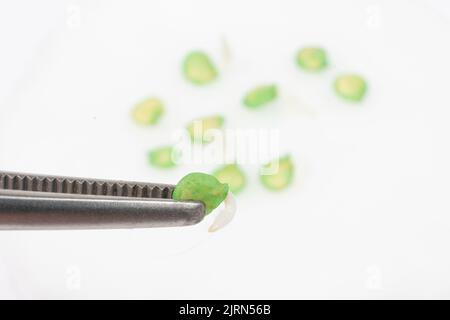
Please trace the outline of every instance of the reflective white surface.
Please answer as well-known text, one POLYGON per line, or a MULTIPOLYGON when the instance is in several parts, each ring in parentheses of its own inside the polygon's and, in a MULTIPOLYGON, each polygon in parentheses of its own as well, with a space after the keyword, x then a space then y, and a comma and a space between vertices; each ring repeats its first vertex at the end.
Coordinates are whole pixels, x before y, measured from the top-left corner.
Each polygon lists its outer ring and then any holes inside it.
MULTIPOLYGON (((256 168, 248 166, 249 186, 238 198, 238 212, 232 224, 217 234, 207 234, 208 221, 192 228, 118 231, 40 232, 0 232, 0 297, 13 298, 376 298, 450 297, 450 259, 446 253, 450 237, 448 121, 450 114, 448 78, 450 56, 448 6, 442 1, 246 1, 213 3, 209 1, 52 1, 1 3, 1 35, 3 40, 0 67, 0 168, 6 170, 174 183, 186 173, 199 167, 183 167, 165 173, 148 167, 144 155, 149 148, 170 142, 171 133, 196 116, 214 113, 225 114, 229 128, 280 128, 282 151, 291 152, 297 163, 297 179, 290 189, 275 195, 264 190, 256 177, 256 168), (180 59, 191 48, 204 48, 221 64, 221 38, 225 35, 234 58, 215 85, 199 89, 186 84, 180 75, 180 59), (358 71, 369 80, 369 93, 363 105, 350 105, 337 100, 330 86, 338 72, 358 71), (169 110, 158 129, 135 128, 129 119, 129 109, 139 98, 155 94, 165 100, 169 110), (264 81, 275 81, 281 86, 284 99, 274 107, 257 113, 246 112, 239 103, 244 90, 264 81), (303 74, 293 63, 293 55, 299 46, 318 43, 328 50, 332 66, 322 75, 303 74)), ((199 168, 210 171, 214 166, 207 164, 199 168)))

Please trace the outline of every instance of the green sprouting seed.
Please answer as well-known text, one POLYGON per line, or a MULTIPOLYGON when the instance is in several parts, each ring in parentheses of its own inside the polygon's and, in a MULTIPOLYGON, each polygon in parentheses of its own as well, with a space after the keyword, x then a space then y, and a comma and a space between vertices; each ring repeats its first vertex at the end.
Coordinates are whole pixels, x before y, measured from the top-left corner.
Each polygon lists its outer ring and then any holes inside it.
POLYGON ((243 100, 244 105, 250 108, 258 108, 271 102, 276 99, 278 94, 276 85, 263 85, 255 88, 248 92, 245 96, 243 100))
POLYGON ((293 180, 294 172, 294 165, 290 156, 289 155, 280 158, 269 163, 264 166, 264 169, 269 171, 273 168, 277 168, 276 162, 278 162, 278 168, 275 173, 267 174, 261 174, 260 177, 262 182, 264 186, 271 190, 278 191, 283 189, 289 186, 293 180))
POLYGON ((212 141, 212 137, 208 136, 208 130, 216 129, 220 129, 223 127, 225 120, 222 116, 215 115, 210 117, 199 118, 192 121, 186 126, 186 128, 193 142, 203 143, 207 143, 212 141))
POLYGON ((351 101, 357 102, 362 100, 367 90, 367 85, 365 80, 361 76, 354 74, 346 74, 340 76, 335 80, 334 85, 335 90, 338 95, 346 100, 351 101))
POLYGON ((169 146, 163 146, 165 147, 160 147, 149 151, 148 156, 149 163, 154 166, 160 168, 172 168, 176 166, 176 163, 177 155, 173 147, 169 146))
POLYGON ((229 189, 228 184, 221 183, 214 176, 203 173, 190 173, 181 179, 176 186, 173 192, 173 200, 201 201, 205 204, 206 214, 208 214, 220 205, 226 199, 229 189))
POLYGON ((215 170, 213 174, 220 182, 228 184, 231 192, 234 194, 236 194, 243 190, 246 184, 246 178, 243 172, 240 167, 236 164, 227 164, 215 170))
POLYGON ((158 99, 153 97, 142 101, 135 106, 132 112, 132 116, 135 122, 140 125, 155 125, 164 113, 165 109, 163 103, 158 99))
POLYGON ((307 47, 299 50, 296 56, 296 61, 299 66, 304 69, 308 71, 319 71, 325 69, 328 63, 327 56, 325 50, 321 48, 317 47, 307 47))
POLYGON ((185 58, 183 62, 183 72, 186 79, 191 82, 198 85, 202 85, 207 84, 215 80, 218 76, 218 72, 214 64, 207 54, 201 51, 193 51, 188 54, 185 58))

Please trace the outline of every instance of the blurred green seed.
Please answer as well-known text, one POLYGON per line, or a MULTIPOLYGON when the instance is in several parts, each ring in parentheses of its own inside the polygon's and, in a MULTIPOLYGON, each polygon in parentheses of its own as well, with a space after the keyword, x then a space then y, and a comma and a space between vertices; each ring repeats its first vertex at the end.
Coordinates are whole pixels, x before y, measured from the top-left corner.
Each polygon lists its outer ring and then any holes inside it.
POLYGON ((265 187, 269 189, 274 191, 278 191, 284 189, 289 186, 292 182, 294 174, 294 165, 292 161, 290 156, 284 156, 265 165, 263 169, 269 170, 269 168, 276 168, 276 161, 278 161, 278 170, 272 174, 264 175, 262 174, 260 175, 261 181, 265 187))
POLYGON ((206 214, 208 214, 216 208, 223 202, 227 195, 229 190, 229 186, 220 182, 214 176, 203 173, 190 173, 181 179, 176 186, 172 196, 174 200, 200 201, 205 204, 206 214))
POLYGON ((140 125, 155 125, 163 114, 164 114, 165 110, 163 103, 158 99, 153 97, 142 101, 137 104, 134 108, 132 112, 132 117, 135 122, 140 125))
POLYGON ((366 93, 367 89, 367 85, 365 80, 361 76, 354 74, 346 74, 340 76, 335 80, 334 85, 335 90, 338 95, 343 98, 347 100, 356 102, 361 101, 364 97, 366 93))
POLYGON ((215 170, 213 174, 221 183, 225 183, 229 185, 230 191, 234 194, 236 194, 243 190, 246 184, 246 178, 243 172, 240 167, 236 164, 229 164, 221 167, 215 170))
POLYGON ((267 104, 275 100, 278 94, 276 85, 263 85, 255 88, 248 92, 245 96, 243 100, 244 105, 250 108, 255 109, 267 104))
POLYGON ((200 85, 204 85, 209 83, 215 80, 218 76, 218 72, 214 64, 207 54, 201 51, 193 51, 188 54, 185 58, 183 62, 183 71, 185 78, 189 81, 194 84, 200 85))
POLYGON ((170 146, 163 146, 165 147, 160 147, 149 151, 148 156, 149 163, 153 166, 159 168, 172 168, 176 166, 176 162, 177 156, 176 152, 174 148, 170 146))
POLYGON ((325 50, 321 48, 315 47, 309 47, 301 49, 297 54, 296 59, 298 65, 305 70, 310 71, 319 71, 325 69, 328 63, 327 60, 327 56, 325 50))
POLYGON ((201 118, 195 119, 188 124, 186 128, 193 142, 202 143, 207 143, 212 141, 212 138, 208 136, 208 130, 217 129, 221 129, 224 124, 224 117, 215 115, 216 116, 212 116, 201 118))

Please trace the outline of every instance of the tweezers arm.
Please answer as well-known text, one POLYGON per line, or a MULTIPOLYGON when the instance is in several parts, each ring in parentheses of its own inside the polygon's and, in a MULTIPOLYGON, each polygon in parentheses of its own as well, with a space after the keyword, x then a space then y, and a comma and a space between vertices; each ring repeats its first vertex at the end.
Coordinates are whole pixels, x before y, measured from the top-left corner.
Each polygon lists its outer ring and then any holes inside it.
POLYGON ((0 190, 0 230, 41 230, 64 229, 112 229, 168 227, 185 226, 198 223, 203 219, 205 214, 203 204, 196 202, 179 202, 168 199, 150 198, 136 198, 101 196, 85 196, 81 197, 77 195, 18 191, 14 190, 0 190))

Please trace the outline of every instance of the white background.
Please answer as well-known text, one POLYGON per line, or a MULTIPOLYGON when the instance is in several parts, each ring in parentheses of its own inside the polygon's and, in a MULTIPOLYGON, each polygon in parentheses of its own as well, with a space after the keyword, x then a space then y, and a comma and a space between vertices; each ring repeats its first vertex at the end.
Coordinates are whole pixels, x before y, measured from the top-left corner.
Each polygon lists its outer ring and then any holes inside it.
POLYGON ((238 214, 232 225, 215 235, 207 234, 208 221, 190 228, 149 230, 50 232, 0 232, 0 297, 13 298, 450 298, 450 283, 448 245, 450 238, 449 171, 450 155, 448 148, 450 105, 448 75, 450 71, 450 7, 446 1, 135 1, 1 1, 0 8, 0 168, 4 170, 174 183, 192 169, 210 171, 214 166, 182 167, 165 173, 151 168, 146 164, 145 153, 150 148, 170 142, 171 133, 196 116, 214 113, 224 114, 229 128, 279 128, 282 151, 291 153, 297 164, 297 176, 291 188, 279 194, 268 193, 258 182, 255 166, 246 167, 250 185, 238 198, 238 214), (188 50, 197 48, 206 49, 221 67, 221 80, 207 88, 195 88, 186 83, 180 75, 180 61, 188 50), (159 95, 166 103, 169 111, 159 127, 149 129, 135 128, 128 117, 131 106, 146 95, 159 95), (368 79, 369 93, 363 105, 352 105, 337 100, 330 86, 338 72, 359 72, 368 79), (278 82, 282 97, 276 105, 256 113, 244 110, 239 103, 244 90, 262 82, 278 82), (331 64, 327 71, 317 76, 300 72, 292 61, 297 48, 315 43, 328 49, 331 64), (221 45, 226 38, 234 60, 226 67, 222 66, 221 45))

